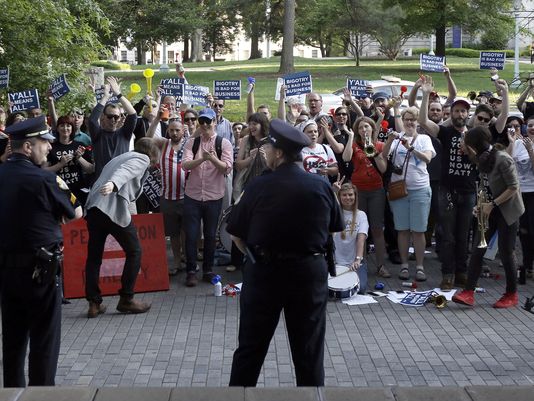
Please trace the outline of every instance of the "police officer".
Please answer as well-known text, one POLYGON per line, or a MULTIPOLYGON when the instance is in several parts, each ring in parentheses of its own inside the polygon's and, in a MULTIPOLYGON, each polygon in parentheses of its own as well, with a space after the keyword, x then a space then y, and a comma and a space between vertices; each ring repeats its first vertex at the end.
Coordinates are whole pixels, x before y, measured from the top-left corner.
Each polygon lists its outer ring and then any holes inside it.
POLYGON ((243 272, 243 284, 240 302, 239 346, 234 354, 230 382, 230 386, 255 386, 270 342, 279 320, 280 313, 283 309, 285 317, 298 386, 324 386, 324 342, 328 291, 327 282, 327 265, 324 257, 329 233, 341 231, 344 227, 341 211, 329 184, 319 176, 306 173, 295 161, 299 161, 301 148, 310 144, 310 140, 300 131, 276 118, 270 125, 270 144, 265 146, 268 166, 274 172, 255 178, 248 186, 241 199, 234 207, 228 223, 227 230, 240 250, 249 256, 243 272))
POLYGON ((65 184, 62 190, 56 175, 39 167, 46 161, 54 138, 48 131, 44 115, 7 127, 6 132, 10 137, 12 153, 4 164, 0 165, 0 250, 1 300, 3 339, 3 375, 5 387, 25 387, 24 364, 28 340, 30 344, 29 363, 29 386, 54 385, 60 346, 61 294, 57 284, 57 277, 61 253, 62 234, 59 222, 81 217, 82 213, 81 206, 75 204, 65 184))

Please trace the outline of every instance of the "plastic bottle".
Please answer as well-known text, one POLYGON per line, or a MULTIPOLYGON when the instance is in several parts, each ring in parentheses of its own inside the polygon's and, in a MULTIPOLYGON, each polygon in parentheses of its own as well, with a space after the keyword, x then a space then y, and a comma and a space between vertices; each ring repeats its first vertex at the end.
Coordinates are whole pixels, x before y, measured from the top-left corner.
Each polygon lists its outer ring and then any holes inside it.
POLYGON ((486 292, 485 288, 481 287, 476 287, 475 290, 476 293, 484 293, 486 292))
POLYGON ((212 279, 212 281, 211 281, 214 286, 214 296, 222 296, 222 289, 221 278, 219 275, 215 275, 212 279))
POLYGON ((404 287, 408 287, 411 288, 413 287, 413 283, 411 282, 409 282, 405 281, 407 282, 403 282, 400 284, 404 287))

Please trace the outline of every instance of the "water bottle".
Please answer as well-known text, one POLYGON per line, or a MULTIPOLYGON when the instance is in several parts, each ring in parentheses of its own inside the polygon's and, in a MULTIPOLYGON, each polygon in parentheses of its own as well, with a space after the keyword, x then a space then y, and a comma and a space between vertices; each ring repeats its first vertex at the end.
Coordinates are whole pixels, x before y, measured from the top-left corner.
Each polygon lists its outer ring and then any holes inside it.
POLYGON ((220 275, 215 275, 212 279, 211 281, 214 286, 214 296, 222 296, 222 288, 221 279, 220 275))
POLYGON ((247 90, 247 94, 250 94, 253 89, 255 85, 255 78, 253 77, 249 77, 247 78, 248 80, 247 90))

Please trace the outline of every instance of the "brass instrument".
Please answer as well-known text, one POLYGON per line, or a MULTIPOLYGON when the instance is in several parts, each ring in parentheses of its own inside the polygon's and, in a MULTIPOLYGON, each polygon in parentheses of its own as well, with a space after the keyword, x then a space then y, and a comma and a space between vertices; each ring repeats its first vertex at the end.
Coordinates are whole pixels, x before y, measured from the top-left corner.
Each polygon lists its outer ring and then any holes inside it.
POLYGON ((442 309, 446 306, 448 301, 444 295, 439 294, 435 292, 433 292, 427 302, 434 303, 437 309, 442 309))
POLYGON ((477 193, 477 212, 478 228, 480 236, 480 240, 478 248, 487 248, 487 243, 485 238, 485 234, 488 228, 488 216, 484 215, 482 211, 482 206, 484 203, 488 203, 488 196, 484 186, 481 182, 481 186, 477 193))
POLYGON ((375 156, 376 154, 376 149, 373 143, 372 144, 372 140, 371 136, 365 136, 363 151, 366 156, 366 157, 371 158, 375 156))

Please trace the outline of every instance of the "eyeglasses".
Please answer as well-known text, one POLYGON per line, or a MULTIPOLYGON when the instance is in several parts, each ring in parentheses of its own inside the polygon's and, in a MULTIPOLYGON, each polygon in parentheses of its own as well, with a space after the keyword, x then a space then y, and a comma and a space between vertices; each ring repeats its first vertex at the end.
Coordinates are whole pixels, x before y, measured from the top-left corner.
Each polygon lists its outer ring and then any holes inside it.
POLYGON ((213 106, 213 107, 220 108, 224 108, 224 104, 216 104, 216 102, 213 106))
POLYGON ((201 125, 205 124, 210 125, 212 122, 212 120, 207 118, 202 117, 198 119, 199 124, 201 125))
POLYGON ((109 119, 118 120, 120 119, 122 115, 106 114, 105 116, 109 119))
POLYGON ((517 129, 521 127, 520 125, 519 125, 512 124, 507 127, 510 128, 517 129))
POLYGON ((335 113, 336 116, 347 116, 347 113, 335 113))
POLYGON ((190 118, 184 118, 184 122, 191 122, 191 121, 193 122, 197 120, 197 118, 196 117, 192 117, 190 118))
POLYGON ((491 118, 486 118, 481 116, 477 116, 477 120, 481 122, 489 123, 491 120, 491 118))

